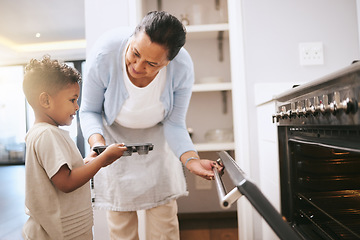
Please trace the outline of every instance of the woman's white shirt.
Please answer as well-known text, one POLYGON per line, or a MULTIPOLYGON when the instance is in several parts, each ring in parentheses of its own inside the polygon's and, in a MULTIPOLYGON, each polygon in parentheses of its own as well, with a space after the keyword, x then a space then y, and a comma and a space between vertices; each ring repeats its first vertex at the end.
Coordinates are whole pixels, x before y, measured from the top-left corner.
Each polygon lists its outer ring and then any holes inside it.
MULTIPOLYGON (((166 67, 162 68, 156 76, 152 82, 145 87, 138 87, 134 85, 128 77, 126 69, 125 60, 124 61, 123 72, 125 85, 128 92, 129 96, 124 103, 119 113, 116 118, 116 122, 121 125, 128 128, 148 128, 154 126, 164 119, 165 110, 160 98, 165 86, 166 80, 166 67)), ((123 56, 125 59, 125 50, 123 56)))

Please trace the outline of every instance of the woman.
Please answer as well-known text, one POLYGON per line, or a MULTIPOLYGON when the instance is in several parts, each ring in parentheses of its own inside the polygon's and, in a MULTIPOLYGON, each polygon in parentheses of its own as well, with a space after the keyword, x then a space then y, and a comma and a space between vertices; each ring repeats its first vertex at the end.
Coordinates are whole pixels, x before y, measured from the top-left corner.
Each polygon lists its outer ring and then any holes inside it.
POLYGON ((81 125, 84 135, 91 147, 119 142, 130 143, 144 143, 151 142, 155 148, 146 155, 134 154, 130 157, 123 157, 122 162, 117 162, 99 172, 94 178, 95 192, 95 208, 106 209, 111 239, 138 239, 136 210, 146 209, 146 235, 151 239, 179 239, 176 198, 188 195, 182 164, 190 171, 208 180, 213 179, 212 167, 216 166, 215 162, 204 159, 200 159, 186 129, 185 119, 191 95, 191 90, 194 80, 193 62, 184 47, 186 33, 180 21, 167 12, 149 12, 137 27, 132 35, 117 30, 108 33, 99 40, 87 60, 87 70, 84 76, 83 91, 80 114, 81 125))

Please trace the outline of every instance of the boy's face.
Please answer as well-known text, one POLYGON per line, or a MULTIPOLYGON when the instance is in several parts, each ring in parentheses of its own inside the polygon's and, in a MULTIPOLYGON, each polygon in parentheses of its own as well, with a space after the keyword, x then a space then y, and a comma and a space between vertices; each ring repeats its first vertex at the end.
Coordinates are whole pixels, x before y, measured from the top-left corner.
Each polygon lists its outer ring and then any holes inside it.
POLYGON ((47 110, 47 114, 49 118, 49 123, 53 125, 58 126, 71 125, 73 119, 76 114, 76 112, 79 108, 77 101, 79 97, 80 92, 80 88, 78 83, 73 83, 75 84, 70 84, 66 87, 61 90, 55 95, 50 96, 49 108, 47 110))

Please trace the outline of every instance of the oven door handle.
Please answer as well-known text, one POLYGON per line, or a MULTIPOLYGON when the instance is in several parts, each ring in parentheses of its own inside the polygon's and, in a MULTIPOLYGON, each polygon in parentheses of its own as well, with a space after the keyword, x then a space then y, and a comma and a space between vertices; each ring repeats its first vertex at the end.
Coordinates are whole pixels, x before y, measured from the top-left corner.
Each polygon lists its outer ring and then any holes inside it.
POLYGON ((239 198, 244 195, 258 212, 265 220, 274 231, 280 239, 286 240, 290 239, 295 240, 303 240, 286 221, 284 221, 281 215, 263 194, 257 186, 245 177, 244 173, 232 158, 227 152, 223 151, 218 153, 220 157, 221 161, 220 163, 229 174, 230 178, 236 187, 227 194, 222 180, 216 168, 213 169, 215 177, 216 186, 219 198, 220 204, 223 208, 228 208, 239 198))
POLYGON ((238 190, 237 187, 235 187, 228 193, 226 193, 226 190, 220 175, 217 168, 215 167, 213 170, 215 178, 216 187, 219 199, 220 206, 225 209, 226 209, 230 208, 232 204, 238 200, 242 195, 238 190))

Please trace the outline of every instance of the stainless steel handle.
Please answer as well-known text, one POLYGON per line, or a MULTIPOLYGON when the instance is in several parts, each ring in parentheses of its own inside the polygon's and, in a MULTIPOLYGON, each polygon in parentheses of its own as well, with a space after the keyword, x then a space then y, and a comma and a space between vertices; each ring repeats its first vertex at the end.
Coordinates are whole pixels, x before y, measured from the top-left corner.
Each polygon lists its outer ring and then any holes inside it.
POLYGON ((226 190, 220 175, 217 168, 213 168, 213 170, 215 178, 216 187, 219 199, 220 206, 225 209, 226 209, 230 208, 232 204, 238 200, 242 195, 237 188, 238 187, 234 187, 229 193, 226 193, 226 190))
MULTIPOLYGON (((214 172, 220 201, 222 206, 228 206, 235 201, 241 196, 244 195, 249 201, 252 205, 257 211, 265 220, 278 236, 281 240, 299 240, 303 239, 293 230, 287 222, 285 222, 280 214, 261 192, 256 185, 247 179, 245 177, 244 173, 228 153, 224 151, 218 153, 221 159, 221 162, 232 181, 236 187, 231 191, 225 195, 225 189, 220 177, 219 174, 214 172)), ((217 173, 217 169, 215 169, 217 173)))

